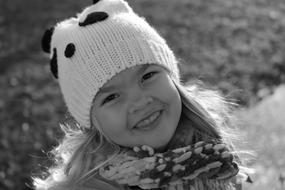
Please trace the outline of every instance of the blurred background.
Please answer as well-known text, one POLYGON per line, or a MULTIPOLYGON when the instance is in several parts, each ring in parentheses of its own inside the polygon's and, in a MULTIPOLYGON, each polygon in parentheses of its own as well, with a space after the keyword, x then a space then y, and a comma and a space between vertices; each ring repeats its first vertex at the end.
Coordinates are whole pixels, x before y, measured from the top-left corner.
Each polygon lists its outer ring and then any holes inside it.
MULTIPOLYGON (((138 14, 146 18, 165 38, 180 60, 184 80, 200 80, 213 89, 218 90, 228 98, 236 100, 240 107, 236 112, 237 116, 245 123, 242 127, 242 133, 246 136, 248 143, 248 148, 254 150, 258 156, 250 164, 257 172, 252 176, 254 183, 245 185, 245 189, 252 190, 285 189, 285 86, 285 0, 174 0, 129 0, 130 4, 138 14)), ((45 29, 63 19, 74 15, 92 2, 91 0, 61 1, 51 0, 47 1, 41 0, 0 0, 0 7, 0 176, 0 190, 21 190, 32 189, 31 176, 38 175, 50 164, 47 153, 51 148, 57 144, 57 139, 62 135, 57 124, 65 118, 66 109, 56 81, 50 73, 48 56, 41 51, 40 43, 42 35, 45 29)))

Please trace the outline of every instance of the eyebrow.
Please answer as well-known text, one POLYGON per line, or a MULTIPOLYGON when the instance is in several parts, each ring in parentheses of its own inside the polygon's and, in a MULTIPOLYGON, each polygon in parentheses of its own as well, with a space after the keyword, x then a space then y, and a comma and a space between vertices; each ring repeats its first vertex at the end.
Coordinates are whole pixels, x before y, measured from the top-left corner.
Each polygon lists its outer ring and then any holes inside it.
MULTIPOLYGON (((119 86, 117 85, 110 85, 108 86, 103 86, 99 91, 97 95, 99 96, 99 95, 110 92, 111 91, 117 87, 119 86)), ((145 72, 145 70, 152 64, 145 64, 143 65, 132 74, 135 76, 137 76, 141 73, 145 72)))

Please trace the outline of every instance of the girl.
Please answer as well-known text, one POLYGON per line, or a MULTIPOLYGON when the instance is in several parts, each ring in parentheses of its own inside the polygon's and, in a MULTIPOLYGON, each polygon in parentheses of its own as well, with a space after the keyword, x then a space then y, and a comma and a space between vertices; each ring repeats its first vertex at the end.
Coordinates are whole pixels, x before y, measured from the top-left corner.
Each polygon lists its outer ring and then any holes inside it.
POLYGON ((82 190, 93 189, 103 190, 122 189, 189 189, 193 190, 210 189, 234 189, 240 176, 244 176, 242 158, 235 149, 234 136, 231 130, 234 126, 227 104, 217 93, 211 91, 199 89, 196 85, 185 86, 180 82, 177 61, 173 53, 164 40, 146 21, 134 13, 127 3, 122 0, 102 0, 96 1, 75 18, 71 18, 59 23, 44 34, 42 42, 43 50, 50 53, 51 60, 50 64, 53 75, 58 79, 63 96, 70 113, 75 119, 77 123, 66 123, 61 126, 65 134, 64 139, 53 152, 55 156, 55 165, 49 171, 50 175, 45 179, 34 178, 35 189, 78 189, 82 190))

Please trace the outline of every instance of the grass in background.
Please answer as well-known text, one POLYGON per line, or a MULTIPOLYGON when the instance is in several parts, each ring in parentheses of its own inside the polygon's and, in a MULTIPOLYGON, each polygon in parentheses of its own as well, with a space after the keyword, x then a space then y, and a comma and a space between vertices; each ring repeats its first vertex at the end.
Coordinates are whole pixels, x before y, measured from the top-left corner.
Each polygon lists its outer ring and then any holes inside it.
MULTIPOLYGON (((278 85, 285 82, 285 23, 285 4, 283 0, 206 0, 202 1, 190 0, 141 0, 139 1, 130 1, 136 12, 145 17, 167 40, 169 44, 181 61, 182 72, 185 80, 199 79, 228 96, 235 99, 244 107, 248 107, 257 103, 260 99, 269 94, 278 85)), ((61 135, 58 129, 58 122, 64 118, 66 108, 62 100, 58 86, 49 71, 49 59, 40 51, 40 40, 45 29, 56 22, 73 15, 92 2, 83 0, 71 1, 63 0, 59 1, 29 0, 30 1, 16 0, 11 1, 5 0, 0 2, 0 83, 1 87, 0 96, 0 189, 10 190, 19 189, 29 189, 30 175, 39 173, 39 164, 50 164, 45 154, 56 142, 56 137, 61 135)), ((260 156, 272 163, 281 161, 276 158, 284 158, 284 151, 273 152, 277 149, 267 149, 260 156), (271 155, 276 155, 272 159, 271 155)), ((271 133, 264 128, 252 127, 246 132, 252 136, 257 132, 271 133)), ((264 143, 264 138, 254 138, 253 144, 264 143)), ((276 133, 276 139, 285 138, 283 133, 276 133)), ((268 168, 268 164, 262 162, 264 170, 268 168)), ((280 172, 273 168, 272 173, 280 172)), ((284 159, 280 165, 284 167, 284 159)))

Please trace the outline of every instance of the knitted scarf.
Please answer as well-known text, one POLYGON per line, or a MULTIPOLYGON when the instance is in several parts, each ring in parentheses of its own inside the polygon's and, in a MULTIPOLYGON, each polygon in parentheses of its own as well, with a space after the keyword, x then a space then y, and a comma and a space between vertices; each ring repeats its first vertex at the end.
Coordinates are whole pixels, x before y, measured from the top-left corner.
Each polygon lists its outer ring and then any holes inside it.
MULTIPOLYGON (((176 132, 168 147, 169 149, 165 152, 156 152, 150 147, 146 146, 136 147, 132 150, 129 150, 121 153, 99 170, 99 174, 104 178, 108 180, 114 181, 119 184, 125 185, 134 190, 139 189, 155 189, 172 190, 176 189, 187 190, 234 190, 235 188, 231 182, 233 177, 236 176, 239 170, 238 165, 234 160, 234 156, 227 147, 221 140, 211 140, 201 141, 191 144, 194 142, 189 142, 189 131, 185 128, 179 128, 176 132)), ((195 138, 191 140, 199 139, 194 133, 195 138)))

